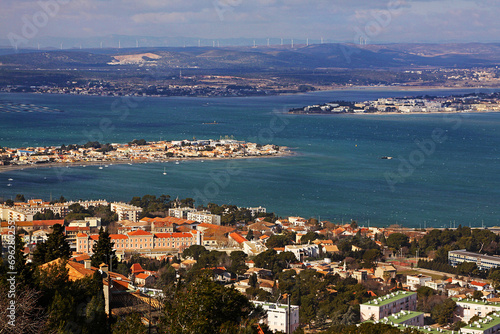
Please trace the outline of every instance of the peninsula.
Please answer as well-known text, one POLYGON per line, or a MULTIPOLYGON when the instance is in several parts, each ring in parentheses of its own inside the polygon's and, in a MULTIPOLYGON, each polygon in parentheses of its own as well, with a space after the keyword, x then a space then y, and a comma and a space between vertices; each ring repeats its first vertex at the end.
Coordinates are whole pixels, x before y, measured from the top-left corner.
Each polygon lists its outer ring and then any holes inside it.
POLYGON ((171 160, 186 159, 231 159, 251 157, 259 157, 282 156, 290 153, 288 148, 275 145, 264 145, 242 141, 238 141, 229 137, 216 140, 189 140, 148 142, 144 139, 134 140, 126 144, 120 144, 114 143, 102 144, 98 142, 89 142, 81 145, 77 144, 45 147, 32 147, 14 148, 0 147, 0 172, 7 170, 33 166, 62 165, 87 165, 96 164, 119 163, 160 162, 171 160))
POLYGON ((336 101, 328 103, 311 105, 299 108, 290 109, 288 113, 299 114, 343 114, 347 113, 362 114, 387 113, 400 113, 404 114, 413 113, 454 113, 477 112, 500 112, 500 93, 493 93, 491 94, 472 94, 460 96, 431 97, 427 96, 421 97, 387 98, 381 98, 371 101, 358 102, 344 101, 336 101))

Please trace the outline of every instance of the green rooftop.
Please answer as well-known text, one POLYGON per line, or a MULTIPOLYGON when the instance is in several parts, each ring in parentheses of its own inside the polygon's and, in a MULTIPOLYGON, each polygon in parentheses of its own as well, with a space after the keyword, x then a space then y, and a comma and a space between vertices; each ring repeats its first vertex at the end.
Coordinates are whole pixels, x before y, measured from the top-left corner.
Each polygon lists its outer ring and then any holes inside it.
POLYGON ((408 320, 423 314, 425 314, 421 312, 411 311, 403 311, 386 317, 379 320, 379 322, 387 323, 387 322, 391 323, 398 324, 402 323, 408 320))
POLYGON ((402 291, 398 291, 384 296, 379 297, 361 305, 379 306, 383 306, 385 305, 404 298, 412 296, 418 294, 415 292, 402 291))
POLYGON ((461 298, 463 299, 457 298, 452 298, 455 302, 459 302, 473 304, 483 305, 496 306, 500 307, 500 303, 496 302, 490 302, 476 299, 470 298, 461 298))
POLYGON ((496 326, 500 326, 500 313, 496 312, 479 320, 480 321, 476 321, 471 325, 469 325, 462 328, 466 329, 472 329, 476 331, 483 331, 483 332, 496 326))

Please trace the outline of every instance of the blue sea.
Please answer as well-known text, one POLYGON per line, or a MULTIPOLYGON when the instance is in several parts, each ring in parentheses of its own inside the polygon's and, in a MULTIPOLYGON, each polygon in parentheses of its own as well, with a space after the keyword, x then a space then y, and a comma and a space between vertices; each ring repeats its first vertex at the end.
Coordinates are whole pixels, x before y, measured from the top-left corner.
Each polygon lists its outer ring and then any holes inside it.
POLYGON ((101 170, 97 166, 27 169, 0 173, 0 198, 11 198, 18 194, 33 198, 97 199, 128 201, 134 196, 167 194, 174 198, 194 197, 197 204, 226 203, 241 206, 263 206, 281 216, 296 215, 341 223, 354 219, 364 225, 385 226, 392 224, 414 227, 424 227, 500 225, 500 113, 473 114, 357 115, 287 115, 288 108, 340 100, 362 101, 382 97, 463 94, 478 90, 410 91, 395 91, 387 89, 355 89, 348 90, 268 97, 224 98, 149 98, 22 94, 0 94, 0 101, 27 104, 63 110, 63 112, 0 112, 0 146, 17 147, 71 144, 92 141, 124 143, 136 139, 156 140, 207 139, 233 135, 235 139, 290 147, 295 154, 290 157, 210 161, 187 161, 150 164, 112 165, 101 170), (387 155, 394 159, 380 159, 387 155))

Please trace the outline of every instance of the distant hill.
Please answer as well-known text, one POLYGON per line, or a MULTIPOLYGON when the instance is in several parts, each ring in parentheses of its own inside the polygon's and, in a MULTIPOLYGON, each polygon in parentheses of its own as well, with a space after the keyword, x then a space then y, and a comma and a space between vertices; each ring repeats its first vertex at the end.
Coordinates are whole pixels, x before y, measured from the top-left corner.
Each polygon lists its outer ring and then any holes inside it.
POLYGON ((231 70, 245 70, 259 72, 301 70, 320 68, 345 69, 389 69, 427 67, 437 67, 464 68, 500 65, 500 44, 466 43, 468 44, 396 44, 374 45, 332 44, 301 45, 293 49, 289 46, 233 47, 216 48, 208 47, 195 47, 104 49, 37 51, 32 50, 15 52, 11 49, 0 49, 0 62, 3 67, 12 66, 28 69, 43 68, 51 69, 60 68, 94 68, 111 67, 109 63, 113 61, 113 56, 151 53, 157 55, 159 59, 149 59, 127 63, 121 67, 131 67, 153 65, 160 69, 195 68, 202 70, 220 69, 231 70))

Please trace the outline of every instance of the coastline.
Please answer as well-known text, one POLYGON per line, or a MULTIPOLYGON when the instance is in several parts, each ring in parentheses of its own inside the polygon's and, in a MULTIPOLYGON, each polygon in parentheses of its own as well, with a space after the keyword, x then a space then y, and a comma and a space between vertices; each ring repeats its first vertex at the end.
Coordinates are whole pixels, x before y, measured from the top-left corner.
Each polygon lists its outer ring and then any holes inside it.
POLYGON ((179 95, 171 96, 149 95, 144 96, 140 95, 114 95, 92 94, 71 94, 59 92, 18 92, 0 91, 0 93, 13 94, 18 93, 22 94, 55 95, 71 95, 82 96, 105 97, 112 97, 133 96, 140 97, 163 98, 167 97, 196 98, 228 98, 255 97, 276 96, 299 95, 311 93, 328 92, 355 90, 374 90, 411 91, 422 91, 445 90, 470 89, 472 90, 485 89, 496 89, 500 90, 500 87, 494 86, 491 87, 487 86, 474 87, 466 86, 403 86, 384 86, 336 86, 332 87, 324 86, 316 86, 314 90, 305 92, 301 91, 287 92, 274 91, 268 94, 254 95, 244 95, 234 96, 230 95, 226 96, 200 95, 179 95))
POLYGON ((481 114, 496 113, 500 113, 500 111, 469 111, 464 112, 460 111, 454 111, 432 112, 403 112, 405 113, 397 112, 381 112, 361 113, 357 113, 351 112, 347 113, 300 113, 288 112, 285 114, 295 115, 318 116, 331 116, 354 115, 426 115, 449 114, 481 114))
POLYGON ((128 160, 91 161, 86 161, 67 163, 60 163, 60 162, 36 164, 14 165, 0 166, 0 174, 7 172, 28 169, 35 169, 42 168, 46 169, 53 168, 67 168, 76 167, 93 166, 116 165, 133 164, 131 165, 142 164, 166 163, 180 161, 200 161, 198 162, 207 161, 232 160, 253 159, 274 158, 293 156, 297 154, 288 148, 284 148, 284 151, 274 155, 260 155, 246 156, 224 157, 193 157, 173 158, 155 161, 151 160, 146 161, 128 160))

